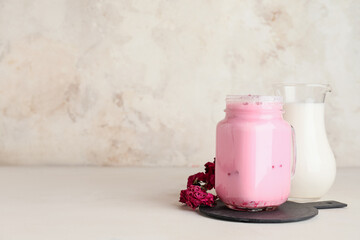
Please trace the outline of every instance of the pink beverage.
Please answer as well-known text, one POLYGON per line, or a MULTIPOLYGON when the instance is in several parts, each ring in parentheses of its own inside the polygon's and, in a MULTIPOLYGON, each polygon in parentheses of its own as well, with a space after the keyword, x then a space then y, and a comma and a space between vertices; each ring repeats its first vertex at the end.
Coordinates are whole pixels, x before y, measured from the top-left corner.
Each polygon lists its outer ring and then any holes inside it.
MULTIPOLYGON (((290 193, 291 177, 292 173, 291 166, 292 152, 292 144, 293 132, 291 126, 282 118, 282 98, 278 96, 237 96, 228 96, 226 100, 226 118, 218 123, 216 133, 215 189, 218 196, 229 208, 239 210, 249 210, 253 211, 270 210, 274 209, 286 201, 290 193)), ((295 165, 293 164, 293 172, 295 165)))

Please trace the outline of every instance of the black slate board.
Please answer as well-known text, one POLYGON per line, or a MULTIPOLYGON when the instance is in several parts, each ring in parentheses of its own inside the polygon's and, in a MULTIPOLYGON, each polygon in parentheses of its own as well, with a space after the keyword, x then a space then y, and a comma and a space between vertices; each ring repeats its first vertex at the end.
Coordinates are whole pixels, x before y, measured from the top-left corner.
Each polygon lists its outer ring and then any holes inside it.
POLYGON ((216 207, 200 206, 199 209, 200 213, 210 217, 219 219, 224 220, 240 222, 257 223, 281 223, 302 221, 313 217, 318 214, 318 209, 339 208, 345 207, 348 205, 346 204, 335 201, 326 201, 306 203, 299 203, 288 201, 281 205, 275 210, 271 211, 254 212, 238 211, 227 208, 224 203, 219 200, 218 199, 216 207))

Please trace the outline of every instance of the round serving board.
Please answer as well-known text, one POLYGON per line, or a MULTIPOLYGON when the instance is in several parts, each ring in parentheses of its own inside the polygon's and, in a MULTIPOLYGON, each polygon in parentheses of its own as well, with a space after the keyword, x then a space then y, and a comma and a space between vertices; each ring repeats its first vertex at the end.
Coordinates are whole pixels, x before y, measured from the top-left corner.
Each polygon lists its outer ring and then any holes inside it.
POLYGON ((227 208, 222 201, 218 200, 215 207, 201 206, 199 208, 200 213, 210 217, 219 219, 224 220, 240 222, 259 223, 281 223, 301 221, 314 217, 318 214, 318 209, 339 208, 345 207, 348 205, 346 204, 335 201, 326 201, 306 203, 299 203, 288 201, 281 205, 275 210, 271 211, 251 212, 242 211, 238 211, 227 208))

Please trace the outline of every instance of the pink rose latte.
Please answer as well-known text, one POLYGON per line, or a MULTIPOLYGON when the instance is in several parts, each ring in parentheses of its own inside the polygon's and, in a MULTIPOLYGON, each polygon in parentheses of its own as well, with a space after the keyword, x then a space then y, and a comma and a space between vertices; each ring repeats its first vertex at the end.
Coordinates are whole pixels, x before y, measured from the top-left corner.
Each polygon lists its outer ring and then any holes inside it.
POLYGON ((286 201, 290 193, 291 175, 292 143, 292 127, 282 118, 282 98, 273 96, 228 96, 226 106, 226 118, 217 124, 216 137, 215 186, 217 196, 230 208, 240 210, 250 210, 254 211, 274 209, 286 201))

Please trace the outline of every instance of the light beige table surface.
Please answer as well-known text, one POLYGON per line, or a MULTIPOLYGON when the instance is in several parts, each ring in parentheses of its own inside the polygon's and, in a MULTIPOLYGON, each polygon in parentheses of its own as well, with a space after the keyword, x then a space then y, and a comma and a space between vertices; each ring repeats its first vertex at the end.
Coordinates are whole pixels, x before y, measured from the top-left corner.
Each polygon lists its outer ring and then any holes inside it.
POLYGON ((185 188, 187 176, 200 170, 192 168, 111 168, 89 167, 0 167, 0 240, 27 239, 25 240, 56 239, 88 240, 95 239, 104 240, 161 239, 199 239, 203 240, 216 239, 278 239, 292 240, 297 239, 360 239, 360 168, 351 168, 339 169, 336 181, 330 192, 322 199, 326 200, 337 200, 349 204, 347 208, 341 209, 319 210, 319 215, 309 220, 301 222, 280 224, 254 224, 227 222, 204 217, 198 213, 182 206, 178 201, 179 190, 185 188))

